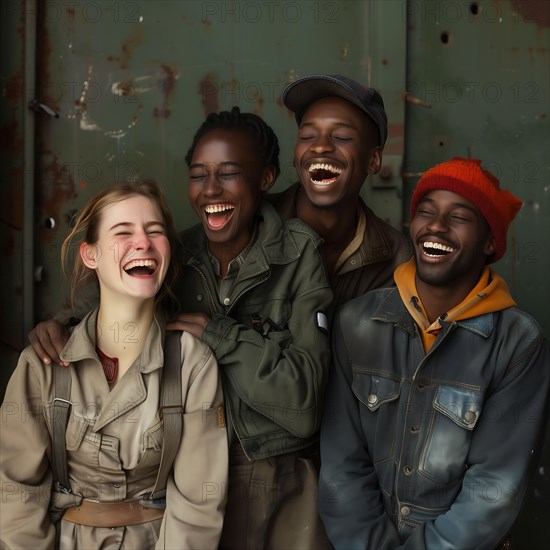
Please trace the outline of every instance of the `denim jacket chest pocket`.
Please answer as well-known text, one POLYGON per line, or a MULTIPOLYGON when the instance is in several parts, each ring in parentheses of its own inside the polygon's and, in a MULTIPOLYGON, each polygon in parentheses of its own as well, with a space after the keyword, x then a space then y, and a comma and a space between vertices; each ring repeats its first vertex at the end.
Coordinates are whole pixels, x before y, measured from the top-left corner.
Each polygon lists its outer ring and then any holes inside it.
POLYGON ((398 410, 401 385, 398 381, 384 376, 358 372, 353 372, 352 391, 363 406, 360 411, 362 425, 372 457, 373 463, 376 464, 393 458, 396 444, 398 410))
POLYGON ((446 485, 453 483, 461 479, 464 471, 467 467, 467 457, 474 428, 481 414, 484 397, 484 392, 449 386, 439 386, 433 400, 433 411, 424 447, 420 459, 419 470, 437 482, 446 485))

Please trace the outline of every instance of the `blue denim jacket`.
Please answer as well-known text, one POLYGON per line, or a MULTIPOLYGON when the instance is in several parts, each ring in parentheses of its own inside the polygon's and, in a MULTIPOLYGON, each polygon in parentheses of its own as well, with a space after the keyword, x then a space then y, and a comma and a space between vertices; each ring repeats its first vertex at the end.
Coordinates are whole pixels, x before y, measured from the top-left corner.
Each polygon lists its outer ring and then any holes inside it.
POLYGON ((370 548, 378 550, 394 548, 438 549, 494 548, 510 529, 520 509, 527 482, 541 450, 550 375, 549 348, 536 321, 515 307, 458 322, 443 323, 443 330, 428 353, 424 352, 418 330, 396 289, 379 289, 349 302, 338 312, 333 329, 333 362, 321 432, 321 472, 319 507, 329 536, 337 549, 370 548))

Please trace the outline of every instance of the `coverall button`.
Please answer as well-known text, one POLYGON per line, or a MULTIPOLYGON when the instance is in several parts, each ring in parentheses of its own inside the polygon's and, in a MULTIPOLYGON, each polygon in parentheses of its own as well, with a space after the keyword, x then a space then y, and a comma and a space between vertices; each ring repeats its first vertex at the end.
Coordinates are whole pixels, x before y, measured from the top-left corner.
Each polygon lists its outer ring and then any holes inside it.
POLYGON ((476 418, 477 414, 473 411, 467 411, 464 416, 464 420, 469 424, 474 422, 476 418))
POLYGON ((378 398, 376 394, 371 394, 368 396, 368 400, 369 404, 375 404, 378 400, 378 398))
POLYGON ((401 514, 401 515, 406 517, 410 515, 411 511, 409 507, 407 506, 402 506, 400 510, 401 514))
POLYGON ((202 294, 198 294, 196 298, 197 298, 197 301, 201 302, 203 300, 203 296, 202 294))
POLYGON ((350 263, 352 264, 350 265, 355 265, 357 264, 357 260, 356 259, 352 259, 350 263))
POLYGON ((405 466, 403 470, 405 475, 408 476, 409 476, 413 473, 413 469, 412 467, 407 465, 408 466, 405 466))
POLYGON ((226 305, 226 306, 230 304, 230 300, 229 298, 225 298, 223 301, 224 305, 226 305))
POLYGON ((121 484, 119 483, 112 483, 112 486, 115 488, 120 488, 121 486, 121 484))

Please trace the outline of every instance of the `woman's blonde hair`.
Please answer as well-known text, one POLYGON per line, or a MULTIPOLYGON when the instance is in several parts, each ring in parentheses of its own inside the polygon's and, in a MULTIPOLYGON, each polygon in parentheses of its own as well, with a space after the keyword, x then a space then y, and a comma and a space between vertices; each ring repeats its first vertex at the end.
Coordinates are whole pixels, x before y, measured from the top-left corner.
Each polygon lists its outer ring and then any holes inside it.
POLYGON ((143 196, 151 200, 160 210, 171 250, 169 266, 163 283, 156 297, 157 303, 167 298, 174 308, 177 301, 172 289, 178 273, 178 265, 176 259, 176 253, 179 240, 174 226, 173 217, 162 190, 153 180, 142 180, 135 182, 120 183, 105 189, 96 194, 85 206, 79 214, 71 231, 62 244, 61 253, 61 261, 63 272, 70 280, 71 292, 71 303, 74 308, 77 293, 92 281, 98 284, 96 271, 85 266, 79 252, 81 243, 96 244, 99 238, 99 228, 105 208, 133 196, 143 196))

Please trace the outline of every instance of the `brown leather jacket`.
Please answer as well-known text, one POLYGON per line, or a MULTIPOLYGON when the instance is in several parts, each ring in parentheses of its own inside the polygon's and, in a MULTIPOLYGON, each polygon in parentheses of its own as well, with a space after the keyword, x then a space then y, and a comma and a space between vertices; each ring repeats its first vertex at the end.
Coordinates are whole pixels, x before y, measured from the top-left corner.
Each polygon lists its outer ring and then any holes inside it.
MULTIPOLYGON (((409 259, 412 253, 409 241, 402 233, 375 215, 373 211, 360 198, 360 203, 364 210, 366 217, 366 228, 363 242, 358 250, 347 259, 346 263, 337 273, 330 276, 330 281, 334 295, 333 305, 334 309, 346 302, 371 290, 382 287, 394 286, 393 273, 398 265, 409 259)), ((273 204, 282 219, 297 218, 296 199, 301 184, 297 183, 280 193, 269 194, 265 197, 273 204)))

